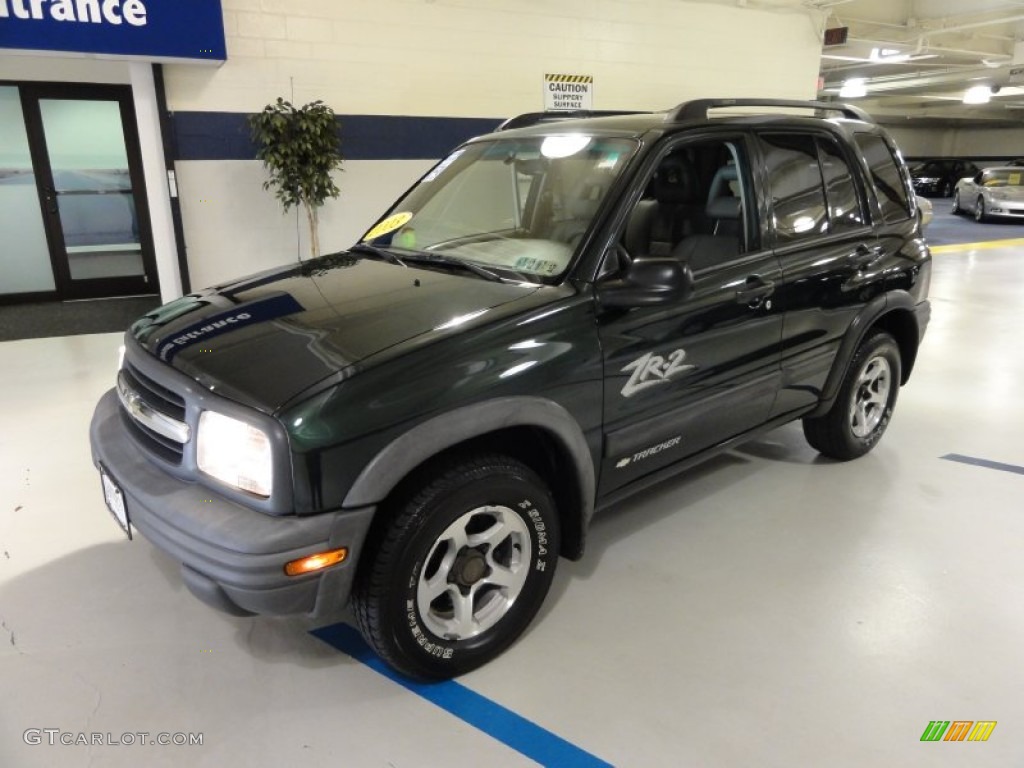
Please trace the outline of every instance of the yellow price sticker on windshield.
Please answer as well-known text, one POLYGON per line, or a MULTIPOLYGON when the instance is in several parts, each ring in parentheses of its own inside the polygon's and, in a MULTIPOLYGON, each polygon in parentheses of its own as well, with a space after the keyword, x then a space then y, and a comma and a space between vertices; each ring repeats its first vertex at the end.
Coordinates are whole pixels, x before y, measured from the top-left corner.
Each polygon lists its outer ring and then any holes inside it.
POLYGON ((398 229, 404 225, 413 218, 413 213, 409 212, 400 212, 386 218, 373 227, 364 237, 364 241, 369 241, 398 229))
POLYGON ((1021 186, 1021 173, 1017 172, 1018 173, 1011 173, 1008 178, 1008 185, 1013 186, 1021 186))

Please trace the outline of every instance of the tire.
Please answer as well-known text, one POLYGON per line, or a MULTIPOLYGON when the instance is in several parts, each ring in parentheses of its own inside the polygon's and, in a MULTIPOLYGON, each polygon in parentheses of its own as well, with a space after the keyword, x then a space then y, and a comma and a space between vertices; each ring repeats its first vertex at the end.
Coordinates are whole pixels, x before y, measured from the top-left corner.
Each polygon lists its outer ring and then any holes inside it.
POLYGON ((952 215, 958 215, 962 213, 962 209, 960 203, 959 192, 958 190, 953 192, 953 196, 951 210, 952 215))
POLYGON ((983 197, 979 196, 977 200, 974 213, 974 217, 977 222, 983 222, 987 219, 987 215, 985 211, 985 205, 983 197))
POLYGON ((891 419, 901 381, 901 358, 899 348, 893 337, 887 333, 879 332, 865 338, 852 359, 835 401, 829 411, 820 417, 803 419, 804 434, 810 445, 824 455, 837 460, 850 460, 862 456, 871 450, 885 431, 891 419))
POLYGON ((552 583, 559 552, 559 526, 554 502, 548 488, 530 468, 508 456, 490 455, 449 459, 438 465, 396 509, 357 577, 352 596, 357 625, 366 640, 386 663, 403 674, 419 680, 440 680, 466 673, 497 657, 519 637, 537 613, 552 583))
POLYGON ((953 185, 949 180, 943 183, 941 190, 941 195, 944 199, 950 197, 953 193, 953 185))

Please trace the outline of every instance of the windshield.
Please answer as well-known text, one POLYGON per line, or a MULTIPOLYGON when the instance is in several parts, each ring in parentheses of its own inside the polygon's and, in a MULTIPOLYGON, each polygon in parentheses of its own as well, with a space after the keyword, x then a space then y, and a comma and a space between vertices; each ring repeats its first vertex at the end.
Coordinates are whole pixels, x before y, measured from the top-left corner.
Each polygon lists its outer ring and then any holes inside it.
POLYGON ((986 170, 983 175, 982 184, 986 187, 1002 187, 1013 186, 1015 187, 1024 186, 1024 170, 1018 169, 1007 169, 1005 170, 986 170))
POLYGON ((613 182, 638 147, 635 141, 572 134, 568 135, 475 142, 457 150, 436 166, 365 236, 363 242, 398 254, 424 254, 510 270, 532 279, 555 279, 564 273, 613 182))

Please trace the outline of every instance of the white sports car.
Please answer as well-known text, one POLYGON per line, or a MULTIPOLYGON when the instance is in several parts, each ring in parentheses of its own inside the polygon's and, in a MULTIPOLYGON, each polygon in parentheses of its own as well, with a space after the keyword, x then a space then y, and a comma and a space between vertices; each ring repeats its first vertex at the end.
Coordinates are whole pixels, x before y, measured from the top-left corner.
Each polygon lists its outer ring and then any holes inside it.
POLYGON ((952 213, 972 212, 976 221, 982 222, 991 217, 1019 217, 1024 219, 1024 168, 1016 167, 993 167, 984 169, 973 177, 964 178, 957 182, 953 197, 952 213))

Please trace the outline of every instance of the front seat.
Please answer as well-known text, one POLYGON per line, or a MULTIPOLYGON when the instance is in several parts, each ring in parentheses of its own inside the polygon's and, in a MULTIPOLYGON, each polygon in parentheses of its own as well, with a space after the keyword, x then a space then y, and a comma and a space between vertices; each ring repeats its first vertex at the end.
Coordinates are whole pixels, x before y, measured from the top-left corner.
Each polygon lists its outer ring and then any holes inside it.
POLYGON ((739 180, 736 165, 719 167, 710 185, 705 215, 712 224, 712 234, 694 234, 684 239, 671 254, 686 264, 695 272, 733 258, 740 253, 742 210, 741 199, 734 195, 732 182, 739 180))
POLYGON ((625 234, 625 245, 628 252, 634 255, 669 256, 682 239, 694 231, 696 222, 703 212, 699 200, 699 184, 696 172, 687 158, 682 155, 669 155, 663 159, 651 181, 650 188, 653 199, 642 199, 631 214, 625 234))

